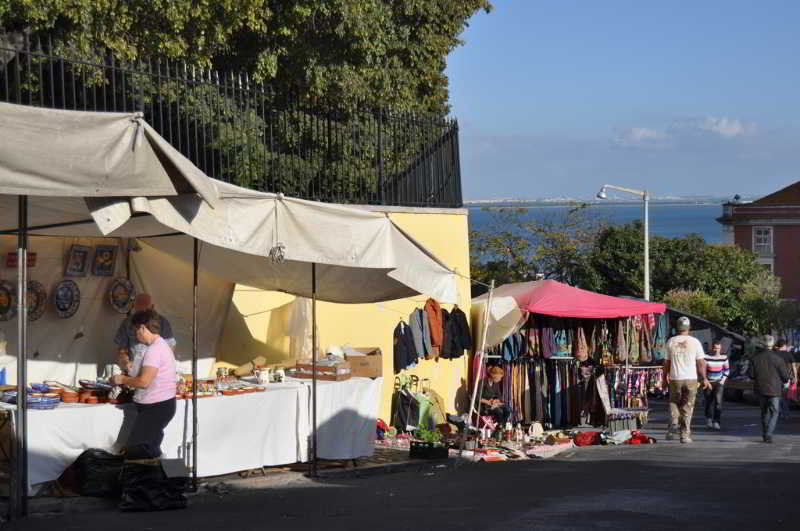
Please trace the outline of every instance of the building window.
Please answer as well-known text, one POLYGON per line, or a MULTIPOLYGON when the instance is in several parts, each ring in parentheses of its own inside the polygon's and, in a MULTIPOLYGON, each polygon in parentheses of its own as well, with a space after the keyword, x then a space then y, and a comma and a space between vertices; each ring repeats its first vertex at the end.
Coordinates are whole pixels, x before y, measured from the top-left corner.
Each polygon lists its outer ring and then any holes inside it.
POLYGON ((773 255, 773 234, 772 227, 753 227, 753 251, 757 254, 762 256, 767 255, 773 255))
POLYGON ((758 263, 762 265, 767 271, 774 274, 774 260, 771 258, 761 258, 757 259, 758 263))

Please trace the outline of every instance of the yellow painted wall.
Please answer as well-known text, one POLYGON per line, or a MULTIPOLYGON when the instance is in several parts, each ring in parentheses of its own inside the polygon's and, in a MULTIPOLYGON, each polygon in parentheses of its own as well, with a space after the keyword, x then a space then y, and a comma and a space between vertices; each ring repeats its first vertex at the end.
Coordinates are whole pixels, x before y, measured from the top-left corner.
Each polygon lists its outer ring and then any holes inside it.
MULTIPOLYGON (((290 304, 295 298, 286 294, 262 291, 239 285, 234 292, 233 303, 217 353, 217 359, 239 365, 260 355, 275 363, 288 360, 289 340, 287 333, 290 304)), ((423 306, 427 297, 421 295, 414 298, 390 301, 384 303, 350 305, 319 302, 318 309, 319 346, 324 350, 329 345, 350 345, 354 347, 380 347, 384 354, 384 388, 379 417, 389 421, 394 379, 392 352, 393 330, 402 317, 408 323, 408 316, 413 309, 423 306)), ((395 223, 449 266, 465 276, 469 276, 468 218, 464 210, 447 213, 418 210, 413 212, 390 212, 390 217, 395 223)), ((442 398, 446 412, 454 412, 456 400, 461 402, 466 391, 467 355, 457 360, 425 360, 409 372, 427 380, 431 389, 442 398)), ((470 284, 466 278, 458 278, 459 305, 469 318, 470 284)))

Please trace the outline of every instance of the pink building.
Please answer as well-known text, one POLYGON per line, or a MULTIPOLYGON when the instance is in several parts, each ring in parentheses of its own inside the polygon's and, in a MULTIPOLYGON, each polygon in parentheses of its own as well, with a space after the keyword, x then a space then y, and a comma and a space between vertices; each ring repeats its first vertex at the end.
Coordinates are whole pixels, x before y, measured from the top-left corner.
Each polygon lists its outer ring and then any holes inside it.
POLYGON ((782 280, 782 298, 800 299, 800 181, 787 187, 755 201, 746 203, 730 202, 723 204, 723 215, 717 219, 723 226, 723 233, 725 242, 756 253, 760 262, 782 280))

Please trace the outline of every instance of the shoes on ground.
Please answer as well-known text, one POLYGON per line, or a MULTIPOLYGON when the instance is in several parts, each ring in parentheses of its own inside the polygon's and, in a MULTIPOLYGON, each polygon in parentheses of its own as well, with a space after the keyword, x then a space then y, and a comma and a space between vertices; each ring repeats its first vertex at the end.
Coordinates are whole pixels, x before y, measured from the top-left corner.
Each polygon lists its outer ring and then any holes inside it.
POLYGON ((766 434, 763 438, 765 443, 773 444, 773 440, 772 436, 766 436, 766 434))
POLYGON ((688 435, 682 435, 680 439, 680 442, 685 444, 686 443, 691 443, 693 442, 690 436, 688 435))
POLYGON ((708 428, 712 428, 713 426, 713 420, 709 418, 707 419, 706 420, 706 425, 708 428))
POLYGON ((713 429, 719 431, 721 430, 721 427, 719 422, 714 422, 712 426, 713 429))

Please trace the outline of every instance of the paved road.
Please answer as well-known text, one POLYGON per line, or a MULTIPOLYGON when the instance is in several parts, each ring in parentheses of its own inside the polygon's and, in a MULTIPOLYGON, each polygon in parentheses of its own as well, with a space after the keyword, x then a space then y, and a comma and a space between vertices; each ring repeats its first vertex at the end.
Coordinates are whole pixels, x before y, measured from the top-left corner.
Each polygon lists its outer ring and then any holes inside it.
POLYGON ((665 405, 658 404, 647 431, 660 440, 655 446, 595 447, 575 450, 550 460, 467 465, 454 470, 385 475, 368 478, 314 481, 303 479, 276 487, 215 497, 207 495, 193 498, 189 510, 163 513, 123 514, 111 510, 70 516, 38 517, 7 525, 6 530, 70 530, 105 529, 123 530, 174 529, 202 530, 257 529, 406 529, 410 530, 451 529, 509 530, 514 529, 755 529, 796 529, 800 514, 800 410, 787 422, 782 422, 774 445, 761 443, 756 407, 728 403, 722 433, 696 427, 693 445, 663 441, 665 405))

